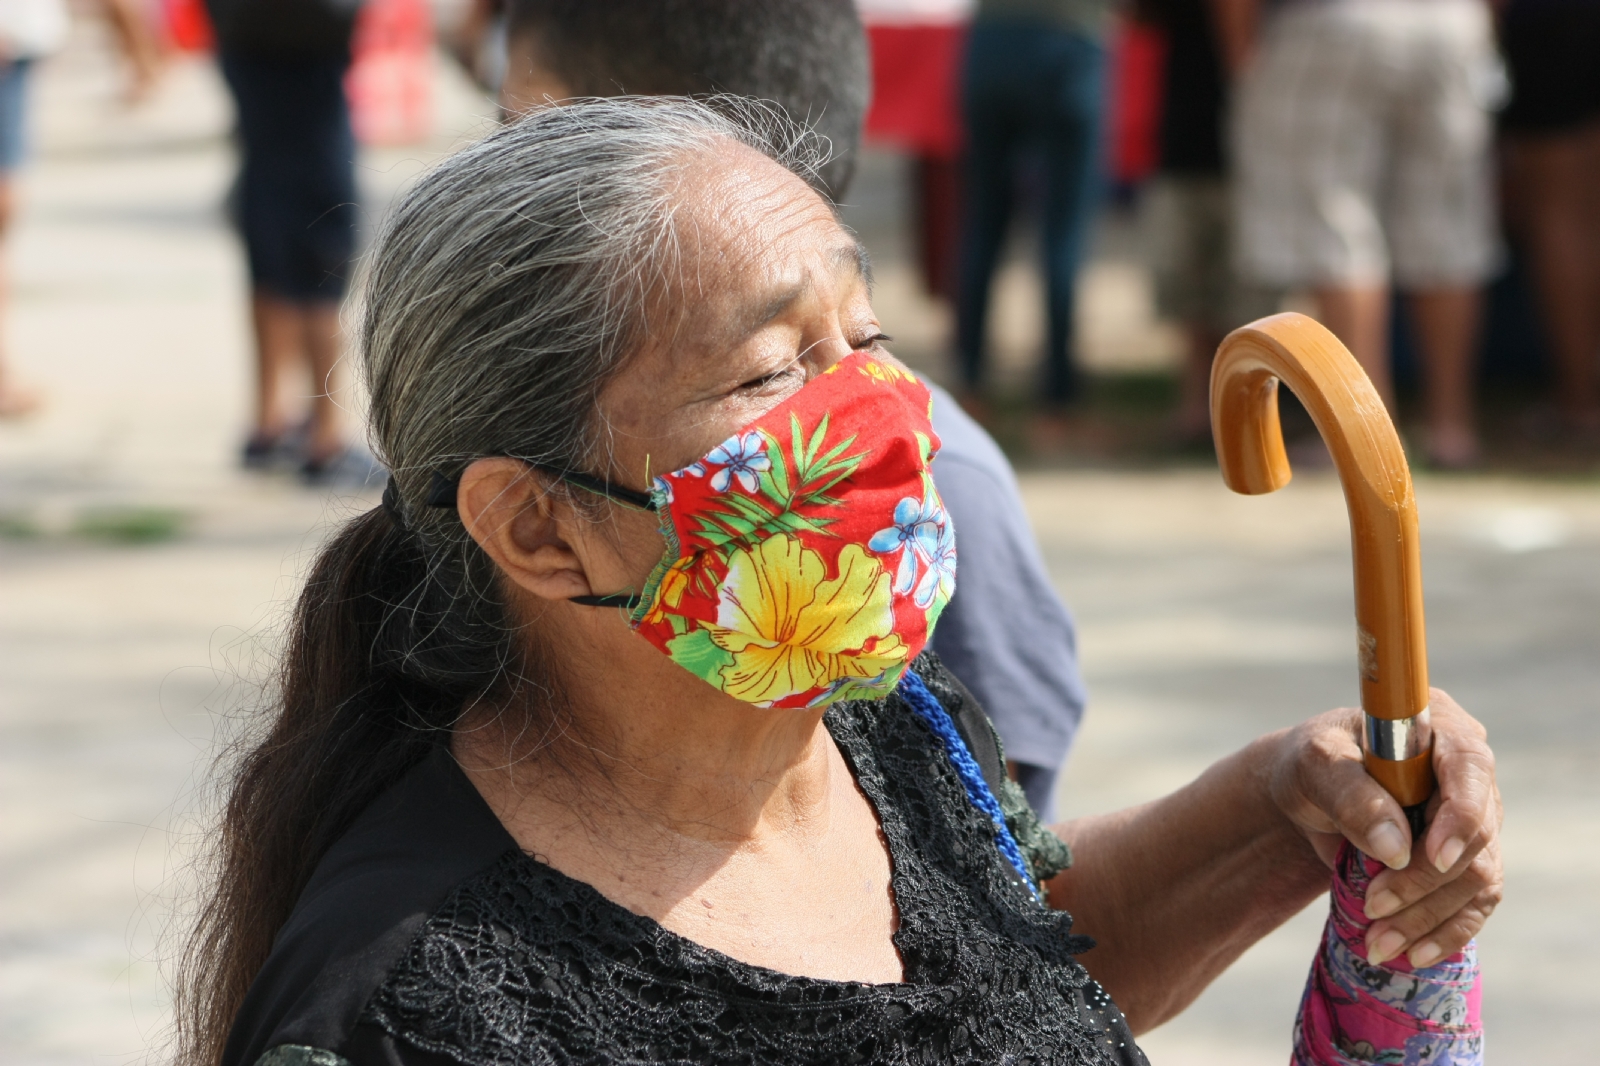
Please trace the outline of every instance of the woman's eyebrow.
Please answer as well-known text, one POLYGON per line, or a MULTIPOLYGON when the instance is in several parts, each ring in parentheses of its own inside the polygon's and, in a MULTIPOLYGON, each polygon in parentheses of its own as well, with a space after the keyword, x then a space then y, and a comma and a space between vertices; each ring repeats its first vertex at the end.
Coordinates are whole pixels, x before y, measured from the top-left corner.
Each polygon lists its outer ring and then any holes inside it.
POLYGON ((838 246, 830 255, 830 259, 836 271, 851 269, 865 282, 870 296, 874 281, 873 272, 869 253, 864 245, 858 240, 848 245, 838 246))
MULTIPOLYGON (((748 313, 737 316, 738 324, 731 333, 730 346, 736 345, 780 315, 811 288, 813 279, 808 275, 772 293, 761 303, 753 305, 748 313)), ((858 240, 849 244, 837 246, 828 253, 827 258, 836 273, 854 273, 866 283, 870 294, 873 282, 871 263, 867 250, 858 240)))
POLYGON ((743 340, 782 314, 811 288, 813 284, 810 274, 773 292, 762 303, 753 306, 749 313, 739 316, 739 324, 735 343, 743 340))

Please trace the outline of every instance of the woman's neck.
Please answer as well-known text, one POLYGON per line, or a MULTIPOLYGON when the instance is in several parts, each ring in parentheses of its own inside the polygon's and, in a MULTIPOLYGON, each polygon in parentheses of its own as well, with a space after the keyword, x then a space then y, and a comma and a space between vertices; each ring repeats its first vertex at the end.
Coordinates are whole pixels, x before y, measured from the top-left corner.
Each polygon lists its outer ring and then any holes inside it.
POLYGON ((476 787, 522 849, 634 913, 648 916, 679 935, 757 966, 819 978, 879 982, 900 981, 903 968, 892 939, 898 923, 890 883, 891 863, 875 813, 816 711, 756 708, 723 696, 639 640, 652 660, 611 663, 608 671, 570 671, 563 692, 571 717, 548 730, 530 728, 529 716, 486 712, 464 723, 453 742, 456 755, 476 787))
POLYGON ((509 828, 535 819, 538 837, 565 823, 576 832, 597 832, 610 842, 628 838, 631 848, 735 847, 826 815, 836 763, 820 710, 778 710, 754 707, 717 692, 647 646, 648 657, 611 668, 565 669, 553 715, 501 707, 474 714, 459 728, 454 746, 458 759, 509 828))

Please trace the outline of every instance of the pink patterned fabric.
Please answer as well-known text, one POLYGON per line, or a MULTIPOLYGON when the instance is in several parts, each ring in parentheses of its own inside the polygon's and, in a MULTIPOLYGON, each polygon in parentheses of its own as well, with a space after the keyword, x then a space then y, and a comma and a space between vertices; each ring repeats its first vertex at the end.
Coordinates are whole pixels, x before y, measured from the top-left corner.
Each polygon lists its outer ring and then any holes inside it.
POLYGON ((1367 962, 1364 937, 1370 923, 1363 912, 1368 883, 1384 867, 1346 843, 1339 855, 1322 946, 1312 968, 1296 1022, 1291 1066, 1482 1066, 1483 1036, 1479 1015, 1480 983, 1475 944, 1469 943, 1464 951, 1423 969, 1413 970, 1403 955, 1377 967, 1367 962))

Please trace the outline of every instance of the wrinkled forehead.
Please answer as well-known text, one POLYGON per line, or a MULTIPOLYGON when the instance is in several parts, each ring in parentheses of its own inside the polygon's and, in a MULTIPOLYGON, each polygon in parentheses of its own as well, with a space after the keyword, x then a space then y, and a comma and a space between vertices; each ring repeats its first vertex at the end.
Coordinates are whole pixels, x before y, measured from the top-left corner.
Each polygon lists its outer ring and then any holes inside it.
POLYGON ((838 221, 833 208, 797 175, 751 147, 725 141, 685 159, 672 175, 670 190, 674 200, 675 276, 666 280, 665 310, 677 311, 679 329, 691 329, 707 341, 724 332, 728 343, 753 326, 750 317, 770 317, 773 303, 790 303, 797 291, 841 273, 867 275, 867 259, 858 241, 838 221))

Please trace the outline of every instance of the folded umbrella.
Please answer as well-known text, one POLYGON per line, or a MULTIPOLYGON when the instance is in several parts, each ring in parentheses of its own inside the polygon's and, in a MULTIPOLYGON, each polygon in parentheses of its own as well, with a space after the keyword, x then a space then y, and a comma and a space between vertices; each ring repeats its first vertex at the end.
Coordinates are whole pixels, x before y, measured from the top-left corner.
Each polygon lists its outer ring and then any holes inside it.
MULTIPOLYGON (((1384 403, 1354 358, 1330 332, 1306 316, 1289 313, 1264 318, 1229 334, 1216 355, 1210 384, 1213 433, 1224 482, 1236 492, 1261 495, 1285 486, 1292 476, 1282 439, 1277 403, 1278 382, 1286 383, 1310 413, 1339 472, 1351 521, 1361 702, 1366 716, 1363 747, 1365 768, 1404 806, 1414 833, 1421 836, 1427 802, 1434 791, 1428 685, 1416 508, 1408 465, 1384 403)), ((1346 843, 1336 861, 1329 917, 1295 1025, 1292 1066, 1363 1066, 1372 1062, 1400 1066, 1478 1066, 1482 1061, 1479 975, 1474 945, 1429 967, 1413 970, 1403 956, 1375 966, 1366 956, 1364 903, 1367 884, 1383 866, 1346 843)))

